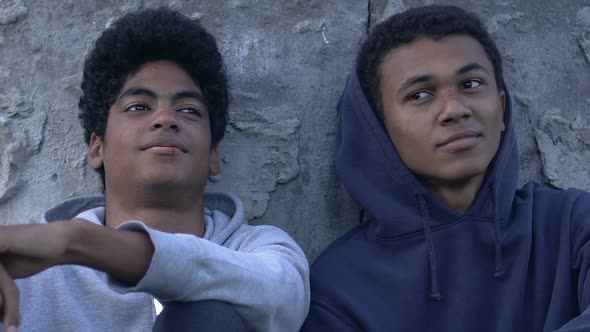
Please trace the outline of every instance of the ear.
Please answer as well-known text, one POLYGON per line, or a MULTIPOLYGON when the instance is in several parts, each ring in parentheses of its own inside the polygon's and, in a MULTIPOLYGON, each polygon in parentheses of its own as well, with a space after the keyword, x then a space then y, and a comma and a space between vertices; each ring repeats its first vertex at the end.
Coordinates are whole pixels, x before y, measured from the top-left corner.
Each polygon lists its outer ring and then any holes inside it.
POLYGON ((501 128, 502 133, 505 129, 504 116, 506 108, 506 94, 504 90, 503 90, 499 92, 499 101, 502 115, 501 128))
POLYGON ((90 142, 88 151, 87 156, 87 162, 92 168, 97 169, 103 167, 103 157, 104 143, 101 138, 94 133, 92 133, 90 138, 90 142))
POLYGON ((220 170, 219 158, 218 147, 216 144, 211 150, 210 152, 209 161, 209 167, 210 175, 215 175, 219 174, 220 170))

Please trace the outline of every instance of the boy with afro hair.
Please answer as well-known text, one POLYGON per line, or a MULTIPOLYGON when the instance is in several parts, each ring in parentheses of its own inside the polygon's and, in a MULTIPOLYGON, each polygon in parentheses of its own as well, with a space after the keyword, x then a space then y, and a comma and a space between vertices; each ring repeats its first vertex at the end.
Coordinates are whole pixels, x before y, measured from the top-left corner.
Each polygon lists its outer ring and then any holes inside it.
POLYGON ((0 227, 0 291, 3 296, 3 322, 7 331, 20 330, 123 331, 215 330, 226 331, 297 331, 305 318, 309 304, 308 263, 302 250, 286 233, 275 227, 246 225, 242 202, 234 194, 204 193, 209 175, 219 173, 218 148, 227 124, 228 88, 224 66, 214 38, 196 22, 176 12, 162 8, 127 14, 105 30, 86 59, 79 105, 88 148, 87 163, 100 172, 105 196, 70 199, 46 211, 40 224, 0 227), (153 303, 154 297, 165 305, 156 321, 153 303))

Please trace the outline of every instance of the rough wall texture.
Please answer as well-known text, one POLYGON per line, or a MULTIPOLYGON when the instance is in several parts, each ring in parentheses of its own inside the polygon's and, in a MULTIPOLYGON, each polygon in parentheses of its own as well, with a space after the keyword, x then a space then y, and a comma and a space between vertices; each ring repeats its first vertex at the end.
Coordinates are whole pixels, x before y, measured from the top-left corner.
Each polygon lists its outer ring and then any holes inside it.
POLYGON ((77 116, 77 103, 83 58, 102 30, 115 18, 129 11, 166 4, 200 20, 218 39, 231 79, 231 122, 221 148, 222 174, 211 179, 209 190, 226 190, 238 193, 246 203, 252 223, 276 224, 289 232, 303 247, 312 261, 327 244, 358 222, 358 209, 337 180, 332 165, 332 148, 335 132, 335 106, 360 41, 371 26, 388 15, 413 6, 434 3, 452 3, 475 11, 482 16, 499 45, 505 60, 505 74, 514 96, 521 154, 522 182, 533 179, 562 189, 573 186, 590 189, 590 2, 583 0, 549 0, 495 1, 473 0, 444 1, 376 0, 260 0, 194 1, 0 0, 0 217, 0 223, 33 223, 43 209, 65 198, 99 193, 99 179, 85 163, 86 148, 77 116))

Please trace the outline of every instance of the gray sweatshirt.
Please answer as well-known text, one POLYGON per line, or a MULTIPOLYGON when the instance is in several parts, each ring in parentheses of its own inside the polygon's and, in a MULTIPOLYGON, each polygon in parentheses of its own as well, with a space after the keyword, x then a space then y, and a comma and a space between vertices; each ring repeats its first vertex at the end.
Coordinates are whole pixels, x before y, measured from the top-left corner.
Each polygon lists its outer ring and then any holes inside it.
MULTIPOLYGON (((81 266, 69 265, 54 267, 26 279, 16 280, 20 290, 21 312, 24 318, 18 331, 151 331, 155 318, 154 297, 164 304, 174 301, 196 301, 213 299, 231 303, 250 326, 257 331, 298 331, 307 314, 309 305, 309 266, 304 254, 297 244, 284 231, 272 226, 253 226, 245 224, 243 207, 239 198, 230 194, 205 194, 205 213, 206 229, 203 238, 185 234, 169 234, 149 228, 139 221, 128 221, 120 225, 118 229, 147 232, 156 250, 145 276, 133 287, 120 283, 102 272, 81 266)), ((104 219, 104 197, 70 199, 43 213, 42 223, 79 217, 102 226, 104 219)))

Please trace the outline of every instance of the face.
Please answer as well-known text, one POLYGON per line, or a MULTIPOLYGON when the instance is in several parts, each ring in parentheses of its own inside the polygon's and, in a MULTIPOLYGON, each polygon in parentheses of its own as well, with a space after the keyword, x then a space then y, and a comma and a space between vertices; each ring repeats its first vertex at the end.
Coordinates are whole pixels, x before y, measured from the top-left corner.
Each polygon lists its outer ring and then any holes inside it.
POLYGON ((457 184, 473 178, 484 178, 486 171, 498 148, 504 126, 503 119, 505 96, 503 91, 498 91, 492 65, 483 48, 476 39, 465 35, 451 35, 437 41, 427 38, 421 38, 391 51, 380 66, 380 89, 382 97, 384 123, 389 136, 401 157, 410 170, 428 184, 457 184))
POLYGON ((211 136, 208 111, 201 90, 184 69, 169 61, 156 61, 146 63, 126 80, 115 102, 109 110, 107 125, 104 138, 92 134, 87 161, 93 168, 104 166, 107 194, 115 189, 141 188, 142 185, 173 186, 183 185, 192 190, 203 190, 210 173, 217 174, 219 170, 217 147, 211 147, 211 136))

